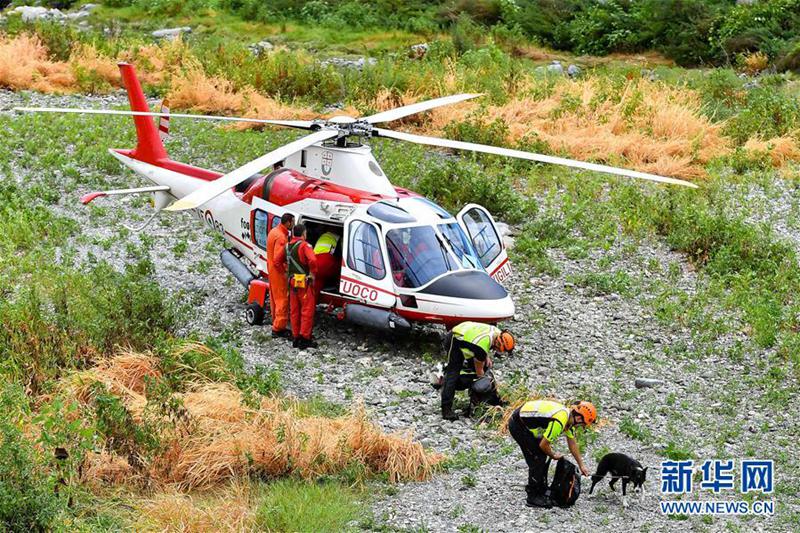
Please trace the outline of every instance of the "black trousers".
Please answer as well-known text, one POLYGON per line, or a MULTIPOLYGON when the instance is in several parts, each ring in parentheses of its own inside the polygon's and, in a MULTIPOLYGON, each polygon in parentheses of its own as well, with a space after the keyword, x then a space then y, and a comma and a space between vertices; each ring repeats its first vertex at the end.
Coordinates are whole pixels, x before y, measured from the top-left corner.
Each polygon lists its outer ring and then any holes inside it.
POLYGON ((526 487, 526 491, 533 496, 544 495, 547 489, 547 470, 549 465, 548 458, 540 448, 541 439, 534 436, 521 420, 519 413, 519 409, 516 409, 509 420, 508 427, 511 435, 520 447, 528 467, 528 483, 526 487))
MULTIPOLYGON (((448 363, 444 370, 444 378, 441 393, 441 404, 443 412, 452 408, 456 390, 469 390, 478 377, 474 372, 462 372, 465 368, 465 359, 457 341, 453 337, 452 331, 445 336, 444 346, 448 354, 448 363)), ((501 399, 495 390, 481 397, 471 394, 470 399, 473 404, 485 402, 491 405, 501 405, 501 399)))

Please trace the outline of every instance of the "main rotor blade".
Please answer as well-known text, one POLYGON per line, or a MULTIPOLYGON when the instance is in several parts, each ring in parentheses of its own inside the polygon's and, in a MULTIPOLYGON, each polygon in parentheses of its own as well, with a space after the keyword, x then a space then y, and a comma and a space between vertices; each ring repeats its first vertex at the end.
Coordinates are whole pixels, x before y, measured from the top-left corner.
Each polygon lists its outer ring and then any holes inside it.
POLYGON ((492 146, 412 134, 379 128, 375 128, 372 132, 377 132, 379 136, 426 145, 479 152, 553 164, 594 171, 615 175, 695 188, 698 186, 687 181, 626 169, 564 158, 492 146))
POLYGON ((195 208, 204 204, 265 168, 270 166, 311 145, 338 136, 338 130, 322 130, 301 138, 264 155, 203 186, 166 208, 169 211, 178 211, 195 208))
POLYGON ((382 112, 360 119, 369 123, 374 124, 396 120, 407 116, 429 110, 438 107, 456 103, 481 96, 483 94, 459 94, 423 101, 382 112))
POLYGON ((254 118, 236 117, 174 113, 163 113, 117 110, 95 109, 59 108, 23 107, 15 107, 14 111, 86 114, 121 115, 124 116, 145 116, 194 119, 205 120, 240 122, 267 124, 283 126, 302 129, 312 129, 313 121, 258 119, 254 118))

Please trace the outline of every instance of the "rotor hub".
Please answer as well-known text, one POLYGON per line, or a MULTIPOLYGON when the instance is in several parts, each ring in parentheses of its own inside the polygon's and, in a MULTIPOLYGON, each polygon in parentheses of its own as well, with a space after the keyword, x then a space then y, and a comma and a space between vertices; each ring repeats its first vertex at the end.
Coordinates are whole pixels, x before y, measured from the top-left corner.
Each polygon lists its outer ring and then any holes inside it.
POLYGON ((336 116, 329 119, 322 119, 314 121, 316 129, 328 129, 338 131, 338 139, 340 139, 352 136, 369 137, 373 136, 374 126, 366 121, 347 116, 336 116))

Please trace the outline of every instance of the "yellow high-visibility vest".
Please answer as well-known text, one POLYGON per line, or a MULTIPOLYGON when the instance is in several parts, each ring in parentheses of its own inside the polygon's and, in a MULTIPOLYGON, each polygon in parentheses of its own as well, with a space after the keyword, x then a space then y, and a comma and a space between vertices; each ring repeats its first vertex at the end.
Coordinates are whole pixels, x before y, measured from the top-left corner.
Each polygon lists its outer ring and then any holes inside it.
POLYGON ((316 256, 327 253, 333 253, 338 243, 339 236, 331 232, 324 232, 318 239, 313 250, 316 256))
MULTIPOLYGON (((550 400, 535 400, 526 402, 520 409, 520 418, 533 435, 538 438, 545 438, 551 443, 558 438, 566 426, 569 416, 569 408, 557 402, 550 400)), ((570 429, 563 433, 569 438, 574 438, 574 432, 570 429)))

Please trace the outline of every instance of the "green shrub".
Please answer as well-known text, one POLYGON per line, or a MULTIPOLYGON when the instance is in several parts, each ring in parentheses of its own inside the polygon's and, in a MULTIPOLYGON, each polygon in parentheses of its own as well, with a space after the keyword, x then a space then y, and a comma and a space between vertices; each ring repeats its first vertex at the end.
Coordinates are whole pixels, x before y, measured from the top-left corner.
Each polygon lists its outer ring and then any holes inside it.
POLYGON ((22 417, 27 411, 27 399, 20 385, 6 383, 0 390, 0 410, 3 414, 0 418, 0 530, 14 532, 45 531, 54 529, 60 514, 65 508, 65 503, 56 493, 57 479, 47 471, 44 457, 22 433, 22 417))
POLYGON ((470 162, 448 159, 422 169, 418 179, 408 185, 417 192, 433 200, 452 212, 458 212, 466 203, 478 203, 484 205, 494 216, 511 223, 521 220, 525 205, 523 198, 513 188, 513 176, 508 167, 487 171, 483 166, 470 162))
POLYGON ((453 44, 457 53, 462 54, 468 51, 473 50, 481 46, 485 38, 485 31, 468 16, 462 13, 451 27, 450 33, 453 44))
POLYGON ((617 0, 590 5, 587 9, 581 11, 567 25, 570 36, 571 47, 574 52, 581 54, 603 55, 613 51, 632 51, 639 48, 636 33, 636 22, 631 14, 617 0))
POLYGON ((730 57, 738 53, 760 51, 764 52, 771 57, 775 57, 785 42, 796 38, 800 30, 800 0, 767 0, 735 6, 721 21, 713 36, 721 50, 730 57))
POLYGON ((726 126, 725 133, 739 143, 743 143, 752 136, 757 135, 765 139, 788 134, 800 126, 800 103, 796 96, 786 93, 773 87, 760 87, 749 91, 743 108, 736 116, 732 117, 726 126))

